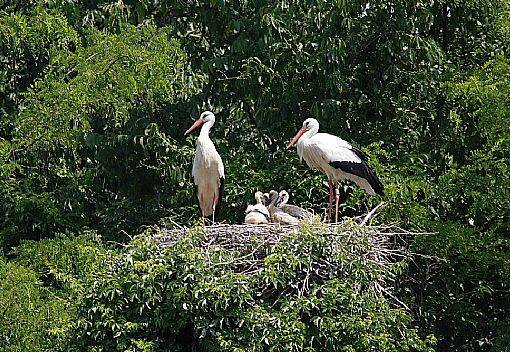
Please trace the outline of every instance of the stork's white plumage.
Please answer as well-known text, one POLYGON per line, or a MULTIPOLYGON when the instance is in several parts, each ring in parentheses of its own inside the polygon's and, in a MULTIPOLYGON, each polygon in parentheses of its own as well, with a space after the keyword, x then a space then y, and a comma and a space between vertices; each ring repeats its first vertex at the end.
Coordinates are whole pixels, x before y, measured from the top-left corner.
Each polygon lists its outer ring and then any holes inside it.
POLYGON ((305 160, 309 167, 317 169, 328 176, 330 188, 330 205, 336 199, 336 222, 338 222, 338 205, 339 199, 338 186, 338 182, 344 180, 351 180, 371 195, 377 194, 384 195, 384 188, 381 182, 375 174, 366 163, 367 157, 361 151, 339 137, 325 133, 318 133, 319 127, 319 123, 316 119, 308 118, 303 123, 302 127, 287 147, 288 148, 297 143, 297 151, 300 158, 305 160))
POLYGON ((258 191, 255 194, 256 205, 248 205, 248 206, 245 212, 245 223, 250 224, 267 224, 270 219, 270 214, 268 210, 264 204, 264 197, 263 193, 258 191))
POLYGON ((197 128, 202 126, 199 136, 196 143, 196 153, 194 159, 192 173, 194 180, 199 206, 203 217, 211 217, 214 224, 217 207, 221 199, 223 193, 224 177, 224 166, 222 160, 209 136, 209 132, 215 121, 215 115, 209 111, 205 111, 185 133, 187 135, 197 128))

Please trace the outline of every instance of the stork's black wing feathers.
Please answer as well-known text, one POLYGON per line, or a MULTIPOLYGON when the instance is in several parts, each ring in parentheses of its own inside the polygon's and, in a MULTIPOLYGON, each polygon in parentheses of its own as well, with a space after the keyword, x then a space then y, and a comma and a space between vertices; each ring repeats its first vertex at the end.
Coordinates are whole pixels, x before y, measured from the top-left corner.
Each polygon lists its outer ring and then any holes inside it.
POLYGON ((363 161, 367 161, 368 159, 367 155, 359 149, 351 145, 351 151, 363 161))
POLYGON ((333 167, 342 171, 346 173, 354 175, 364 179, 368 182, 377 195, 384 195, 384 187, 380 180, 364 161, 360 162, 340 161, 332 161, 328 163, 333 167))

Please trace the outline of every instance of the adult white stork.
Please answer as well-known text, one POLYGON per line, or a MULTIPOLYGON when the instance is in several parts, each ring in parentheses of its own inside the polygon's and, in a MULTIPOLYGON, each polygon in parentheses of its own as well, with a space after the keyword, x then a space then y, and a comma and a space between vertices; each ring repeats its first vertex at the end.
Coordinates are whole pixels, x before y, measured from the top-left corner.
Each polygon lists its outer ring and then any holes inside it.
POLYGON ((187 135, 197 128, 202 126, 199 136, 196 143, 196 151, 193 164, 192 175, 194 178, 195 188, 201 212, 203 218, 208 217, 214 222, 217 209, 223 195, 224 181, 224 166, 222 160, 209 136, 209 132, 215 121, 215 115, 209 111, 205 111, 185 133, 187 135))
POLYGON ((335 200, 335 221, 338 222, 338 211, 339 199, 338 182, 344 180, 350 180, 366 191, 370 195, 384 195, 384 186, 375 174, 366 163, 367 159, 366 155, 361 151, 339 137, 325 133, 318 133, 319 127, 319 122, 313 118, 308 118, 303 123, 302 127, 287 146, 288 148, 297 143, 297 151, 300 158, 305 160, 309 167, 317 169, 327 175, 329 186, 329 196, 330 208, 335 200))

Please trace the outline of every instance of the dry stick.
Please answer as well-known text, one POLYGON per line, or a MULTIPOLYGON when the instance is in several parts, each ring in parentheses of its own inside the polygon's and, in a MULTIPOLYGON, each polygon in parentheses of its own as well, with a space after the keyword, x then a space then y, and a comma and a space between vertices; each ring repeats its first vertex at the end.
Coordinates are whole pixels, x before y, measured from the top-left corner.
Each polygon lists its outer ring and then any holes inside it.
POLYGON ((167 220, 171 222, 172 224, 178 228, 178 229, 183 230, 186 228, 182 226, 175 221, 170 218, 166 218, 168 219, 165 219, 165 221, 167 220))
POLYGON ((383 202, 382 202, 378 205, 367 214, 364 219, 361 223, 360 226, 364 226, 367 222, 367 221, 371 219, 374 214, 386 204, 383 202))
POLYGON ((258 246, 251 252, 243 256, 235 258, 227 262, 225 262, 213 263, 213 266, 225 265, 229 265, 234 263, 248 258, 252 256, 263 246, 268 243, 268 240, 266 240, 258 246))
POLYGON ((380 290, 386 294, 391 298, 393 299, 398 303, 402 305, 405 309, 409 311, 411 310, 405 303, 389 292, 389 290, 385 288, 381 285, 377 283, 376 284, 378 287, 379 285, 380 290))

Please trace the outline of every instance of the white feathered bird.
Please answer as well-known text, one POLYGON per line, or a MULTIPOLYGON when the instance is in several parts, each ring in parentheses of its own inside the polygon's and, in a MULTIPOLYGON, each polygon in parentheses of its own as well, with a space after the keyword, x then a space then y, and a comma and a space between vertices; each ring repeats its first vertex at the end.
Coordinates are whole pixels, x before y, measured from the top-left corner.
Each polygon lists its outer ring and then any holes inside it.
POLYGON ((222 160, 209 136, 209 132, 215 121, 215 115, 209 111, 205 111, 185 133, 187 135, 199 127, 202 126, 199 136, 196 143, 196 151, 193 164, 192 175, 194 179, 196 194, 198 200, 201 213, 203 218, 211 218, 214 223, 217 210, 223 194, 224 182, 224 166, 222 160))
POLYGON ((312 213, 300 207, 295 205, 287 204, 287 203, 289 199, 289 193, 285 190, 281 190, 279 194, 278 201, 276 205, 280 209, 284 212, 290 215, 299 219, 300 219, 314 215, 312 213))
POLYGON ((338 222, 338 207, 339 201, 338 182, 344 180, 350 180, 366 191, 370 195, 384 195, 384 186, 375 174, 366 163, 367 159, 366 155, 361 151, 339 137, 325 133, 318 133, 319 127, 319 122, 313 118, 308 118, 303 123, 302 127, 287 146, 288 148, 297 143, 297 151, 300 158, 305 160, 309 167, 317 169, 327 175, 329 183, 329 187, 330 193, 329 197, 330 207, 335 200, 335 221, 338 222))
POLYGON ((264 194, 258 190, 255 194, 256 205, 248 205, 248 206, 245 212, 246 213, 245 218, 245 223, 250 224, 267 224, 270 219, 270 214, 267 208, 264 204, 264 194))
POLYGON ((279 200, 279 195, 277 191, 271 190, 269 193, 269 199, 268 210, 271 216, 271 220, 277 223, 289 225, 295 225, 299 224, 299 219, 285 212, 281 209, 276 206, 276 205, 279 200))

